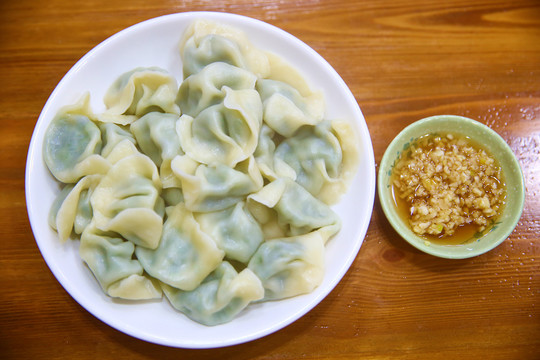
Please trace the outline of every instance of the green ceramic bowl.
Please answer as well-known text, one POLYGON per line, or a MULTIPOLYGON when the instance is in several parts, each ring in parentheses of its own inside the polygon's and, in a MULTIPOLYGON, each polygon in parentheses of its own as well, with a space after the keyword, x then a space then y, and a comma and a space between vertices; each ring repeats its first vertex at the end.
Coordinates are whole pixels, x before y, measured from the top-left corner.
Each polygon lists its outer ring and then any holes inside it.
POLYGON ((518 161, 509 146, 496 132, 477 121, 464 117, 449 115, 439 115, 420 120, 408 126, 391 142, 384 155, 380 164, 378 176, 378 194, 382 208, 388 220, 392 226, 405 240, 418 249, 432 255, 445 258, 456 259, 468 258, 482 254, 496 247, 509 236, 516 226, 521 216, 524 204, 525 193, 523 176, 518 161), (495 225, 486 233, 470 242, 459 245, 442 245, 429 242, 424 238, 414 233, 404 219, 399 216, 392 196, 390 180, 394 166, 401 153, 405 151, 421 136, 437 132, 451 132, 457 134, 462 134, 483 145, 489 153, 497 159, 502 169, 503 179, 507 188, 507 197, 505 206, 502 214, 495 225))

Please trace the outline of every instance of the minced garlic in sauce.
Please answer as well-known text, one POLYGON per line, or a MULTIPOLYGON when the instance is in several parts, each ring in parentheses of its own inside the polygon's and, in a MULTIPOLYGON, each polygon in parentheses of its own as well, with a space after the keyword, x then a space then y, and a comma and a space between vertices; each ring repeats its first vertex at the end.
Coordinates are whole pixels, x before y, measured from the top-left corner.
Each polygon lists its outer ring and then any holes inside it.
POLYGON ((492 156, 468 138, 447 133, 448 134, 427 135, 422 137, 399 159, 394 168, 392 182, 396 204, 406 211, 409 223, 413 231, 420 235, 425 235, 432 239, 458 237, 451 243, 460 243, 476 233, 482 233, 495 222, 505 203, 506 189, 502 179, 501 169, 492 156), (468 234, 459 237, 459 232, 468 234))

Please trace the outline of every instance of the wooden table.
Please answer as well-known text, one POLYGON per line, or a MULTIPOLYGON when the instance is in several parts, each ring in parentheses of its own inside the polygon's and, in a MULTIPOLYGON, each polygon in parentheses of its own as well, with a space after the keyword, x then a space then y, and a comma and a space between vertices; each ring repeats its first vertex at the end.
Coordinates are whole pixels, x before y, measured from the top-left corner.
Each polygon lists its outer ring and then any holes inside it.
POLYGON ((0 358, 5 359, 228 359, 359 359, 540 359, 540 3, 536 0, 433 1, 413 0, 356 1, 338 0, 256 1, 90 0, 86 1, 52 0, 21 0, 0 2, 0 161, 0 278, 2 289, 0 300, 0 358), (328 60, 350 87, 362 109, 371 134, 377 165, 391 139, 405 126, 421 118, 436 114, 453 114, 471 117, 493 128, 510 144, 521 164, 528 193, 522 218, 511 236, 492 252, 466 260, 446 260, 423 254, 405 243, 390 227, 376 198, 371 223, 364 243, 350 270, 331 294, 311 312, 284 329, 252 343, 212 350, 190 350, 170 348, 140 341, 105 325, 76 303, 55 279, 38 251, 27 217, 24 194, 24 169, 29 141, 40 111, 54 87, 79 58, 102 41, 125 27, 159 15, 194 10, 226 11, 250 16, 274 24, 303 40, 328 60))

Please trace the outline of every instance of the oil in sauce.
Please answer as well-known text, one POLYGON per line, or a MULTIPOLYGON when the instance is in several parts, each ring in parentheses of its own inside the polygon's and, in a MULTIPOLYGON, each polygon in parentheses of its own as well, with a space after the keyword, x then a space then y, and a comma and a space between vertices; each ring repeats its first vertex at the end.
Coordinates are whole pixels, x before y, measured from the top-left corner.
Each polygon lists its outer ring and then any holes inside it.
MULTIPOLYGON (((478 240, 484 235, 488 233, 496 222, 494 222, 483 231, 479 233, 477 224, 469 223, 458 226, 455 231, 451 236, 444 236, 442 235, 438 236, 427 234, 415 234, 434 244, 443 245, 465 245, 478 240)), ((409 206, 405 200, 396 195, 397 190, 392 183, 391 190, 393 201, 396 207, 398 214, 403 221, 408 224, 410 216, 410 210, 409 206)))
MULTIPOLYGON (((506 191, 504 191, 503 197, 498 199, 500 205, 496 215, 488 219, 488 223, 482 231, 479 231, 479 226, 474 223, 465 223, 456 227, 452 235, 446 235, 416 234, 422 237, 428 242, 440 245, 463 245, 471 243, 478 240, 483 236, 492 230, 503 209, 505 201, 506 191)), ((410 225, 411 213, 411 205, 404 199, 398 195, 399 190, 395 184, 396 175, 396 171, 393 171, 392 176, 390 180, 392 197, 398 213, 405 223, 410 225)), ((417 146, 426 146, 425 151, 433 151, 433 146, 428 141, 429 139, 439 135, 430 134, 420 138, 417 146)), ((451 136, 457 138, 467 140, 468 145, 472 146, 476 149, 481 149, 485 151, 489 157, 491 156, 483 147, 468 138, 453 134, 451 136)), ((506 187, 502 179, 495 178, 500 186, 506 187)), ((484 187, 484 190, 491 192, 492 189, 484 187)), ((496 166, 498 166, 495 160, 496 166)))

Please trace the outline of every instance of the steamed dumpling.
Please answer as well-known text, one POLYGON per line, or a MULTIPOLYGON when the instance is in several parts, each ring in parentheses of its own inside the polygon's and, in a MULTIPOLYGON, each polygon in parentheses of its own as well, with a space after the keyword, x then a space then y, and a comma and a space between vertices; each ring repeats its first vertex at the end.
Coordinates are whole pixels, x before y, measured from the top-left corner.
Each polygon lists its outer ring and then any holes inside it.
POLYGON ((163 289, 166 296, 174 307, 190 318, 204 325, 212 326, 228 322, 237 316, 250 302, 262 299, 264 294, 264 290, 260 281, 250 269, 245 269, 238 273, 230 263, 225 261, 220 264, 218 268, 207 277, 204 280, 197 288, 191 291, 183 291, 164 284, 163 289))
POLYGON ((51 227, 57 230, 60 241, 64 241, 68 239, 74 229, 76 234, 81 234, 86 227, 91 221, 93 215, 90 200, 90 195, 101 179, 103 175, 89 175, 79 180, 76 185, 70 184, 66 185, 56 198, 50 210, 49 217, 49 223, 51 227))
POLYGON ((202 111, 194 118, 188 115, 182 115, 177 123, 177 130, 181 145, 186 154, 198 162, 210 165, 217 164, 223 164, 233 168, 237 163, 246 159, 253 154, 257 145, 258 134, 262 123, 262 104, 258 93, 254 89, 234 90, 224 86, 224 97, 223 102, 209 107, 202 111))
POLYGON ((223 62, 234 66, 243 68, 251 72, 260 77, 266 77, 270 72, 270 63, 265 53, 252 45, 245 34, 233 27, 209 21, 200 20, 193 23, 186 32, 183 40, 180 46, 180 51, 183 61, 183 68, 184 78, 199 72, 207 65, 218 62, 223 62))
POLYGON ((261 245, 249 262, 248 268, 254 272, 261 281, 265 290, 264 300, 271 300, 281 299, 311 292, 321 283, 324 275, 324 236, 319 230, 307 234, 291 237, 268 240, 261 245))
POLYGON ((159 196, 161 191, 161 184, 155 164, 145 155, 138 153, 125 157, 117 161, 96 187, 91 197, 91 204, 94 211, 94 219, 97 228, 103 231, 114 231, 136 244, 153 249, 157 247, 161 237, 163 222, 162 215, 158 214, 163 208, 163 199, 159 196))
POLYGON ((123 125, 130 124, 139 117, 149 112, 156 111, 178 115, 180 114, 180 110, 175 102, 175 98, 177 91, 177 82, 167 71, 160 68, 154 67, 145 68, 141 67, 125 73, 120 76, 111 86, 105 95, 104 100, 107 110, 98 116, 99 120, 105 122, 111 122, 123 125))
POLYGON ((222 210, 231 206, 237 203, 243 199, 249 194, 258 190, 263 186, 263 179, 252 156, 235 167, 231 168, 222 164, 210 165, 199 164, 187 156, 177 156, 171 163, 172 171, 180 180, 186 207, 190 210, 196 212, 206 212, 222 210))
POLYGON ((175 130, 176 122, 180 116, 156 112, 150 112, 139 119, 130 125, 130 129, 143 153, 150 157, 159 168, 164 160, 169 160, 182 153, 179 140, 175 130))
POLYGON ((265 79, 259 79, 257 83, 257 88, 263 102, 263 120, 267 125, 279 134, 285 137, 291 137, 301 126, 308 125, 316 125, 323 119, 323 107, 320 106, 320 98, 314 94, 308 97, 302 96, 299 91, 287 83, 275 80, 265 79))
POLYGON ((105 292, 110 296, 134 300, 161 298, 161 289, 158 282, 149 278, 143 273, 143 269, 139 262, 133 258, 134 248, 134 244, 121 238, 116 233, 99 231, 92 222, 82 234, 79 251, 81 257, 88 266, 98 281, 105 292))
POLYGON ((337 202, 346 189, 357 168, 357 160, 358 156, 353 129, 348 123, 336 121, 332 122, 325 121, 315 126, 309 126, 303 127, 293 136, 283 141, 275 150, 274 161, 275 172, 279 175, 291 178, 319 199, 329 204, 337 202))
POLYGON ((190 211, 181 203, 174 207, 167 208, 167 218, 165 222, 161 241, 156 249, 150 249, 137 246, 136 251, 137 257, 146 271, 152 276, 167 284, 176 288, 189 291, 195 289, 210 273, 216 269, 223 259, 224 253, 207 234, 203 232, 190 211))
POLYGON ((53 119, 46 131, 43 150, 44 161, 51 172, 58 180, 64 183, 74 183, 85 175, 96 174, 103 174, 109 170, 109 163, 100 155, 102 144, 100 128, 94 123, 89 103, 89 95, 87 94, 76 104, 62 108, 53 119))
POLYGON ((201 213, 196 214, 196 218, 204 232, 210 235, 220 249, 224 250, 226 258, 244 263, 247 263, 264 239, 263 233, 259 225, 246 207, 244 202, 240 202, 229 208, 215 212, 201 213))
POLYGON ((130 128, 136 139, 139 146, 144 154, 148 155, 154 162, 159 167, 160 177, 164 188, 175 187, 181 186, 173 174, 171 168, 171 161, 175 156, 184 154, 180 144, 179 138, 176 132, 176 122, 180 116, 157 112, 150 112, 131 124, 130 128))
POLYGON ((267 185, 258 192, 248 196, 248 207, 255 218, 261 223, 267 239, 305 234, 319 229, 325 242, 341 229, 341 223, 339 217, 329 206, 312 196, 309 192, 292 180, 285 178, 280 178, 267 185))
POLYGON ((182 82, 176 100, 183 114, 186 114, 195 117, 203 110, 210 106, 218 104, 222 102, 225 96, 224 86, 234 90, 251 89, 255 89, 256 76, 250 72, 242 68, 231 65, 224 62, 216 62, 208 65, 199 72, 190 76, 182 82))
POLYGON ((222 36, 210 34, 197 41, 194 38, 189 40, 184 49, 183 58, 184 56, 183 67, 184 77, 188 77, 198 73, 208 65, 219 62, 242 68, 246 67, 245 62, 237 43, 222 36))

